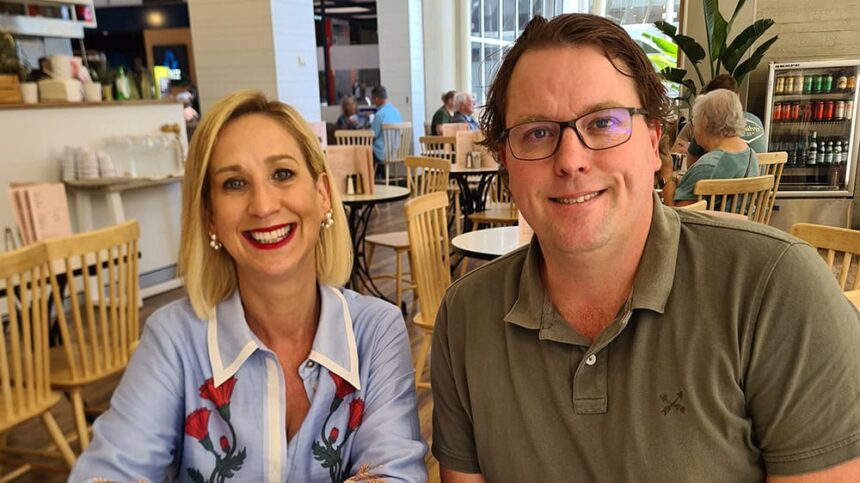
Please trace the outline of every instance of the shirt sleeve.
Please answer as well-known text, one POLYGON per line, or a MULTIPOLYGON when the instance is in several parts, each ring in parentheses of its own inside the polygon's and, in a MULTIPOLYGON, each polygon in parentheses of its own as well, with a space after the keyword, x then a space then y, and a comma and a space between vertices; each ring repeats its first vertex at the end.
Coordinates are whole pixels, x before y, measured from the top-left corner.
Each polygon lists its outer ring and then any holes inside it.
MULTIPOLYGON (((447 296, 439 310, 435 324, 431 352, 431 383, 434 403, 433 416, 433 439, 432 452, 441 465, 449 469, 466 473, 481 473, 478 460, 471 417, 461 400, 454 374, 464 377, 464 368, 459 366, 455 367, 455 356, 449 340, 450 328, 447 318, 447 296)), ((464 358, 460 357, 461 364, 464 358)))
POLYGON ((168 472, 176 456, 176 448, 181 442, 182 433, 176 430, 184 427, 181 403, 183 396, 179 379, 183 373, 178 353, 169 335, 153 328, 152 317, 146 324, 141 340, 130 361, 123 377, 111 399, 110 409, 97 419, 93 426, 93 438, 90 446, 79 458, 69 478, 68 482, 82 482, 103 479, 107 481, 165 481, 168 472))
POLYGON ((860 321, 860 314, 842 293, 833 276, 814 249, 805 244, 798 243, 788 248, 777 260, 762 292, 760 307, 751 330, 748 364, 744 382, 747 405, 768 474, 789 475, 821 470, 860 457, 860 321))
POLYGON ((370 466, 370 472, 387 481, 396 482, 426 482, 427 476, 424 459, 427 449, 421 435, 417 414, 417 405, 410 345, 404 321, 398 309, 392 306, 387 306, 374 316, 379 319, 370 354, 359 354, 359 357, 370 357, 370 369, 365 385, 365 403, 362 421, 355 434, 350 456, 351 467, 349 475, 355 475, 363 464, 370 466))
POLYGON ((674 195, 674 201, 678 201, 697 200, 697 196, 693 194, 695 185, 699 180, 706 179, 710 179, 713 173, 713 166, 706 163, 702 163, 700 159, 697 163, 692 166, 681 178, 674 195))
POLYGON ((375 137, 377 138, 381 136, 381 132, 384 114, 380 108, 374 117, 370 127, 373 132, 375 137))

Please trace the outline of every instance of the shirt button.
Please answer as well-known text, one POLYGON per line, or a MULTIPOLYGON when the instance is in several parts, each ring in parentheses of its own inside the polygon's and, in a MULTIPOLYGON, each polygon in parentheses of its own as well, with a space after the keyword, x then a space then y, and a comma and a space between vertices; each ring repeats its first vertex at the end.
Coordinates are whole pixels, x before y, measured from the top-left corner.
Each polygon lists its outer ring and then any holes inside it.
POLYGON ((313 368, 315 364, 313 361, 309 361, 306 363, 306 367, 309 368, 313 368))
POLYGON ((592 354, 587 358, 585 362, 587 366, 592 366, 595 364, 597 359, 596 355, 592 354))

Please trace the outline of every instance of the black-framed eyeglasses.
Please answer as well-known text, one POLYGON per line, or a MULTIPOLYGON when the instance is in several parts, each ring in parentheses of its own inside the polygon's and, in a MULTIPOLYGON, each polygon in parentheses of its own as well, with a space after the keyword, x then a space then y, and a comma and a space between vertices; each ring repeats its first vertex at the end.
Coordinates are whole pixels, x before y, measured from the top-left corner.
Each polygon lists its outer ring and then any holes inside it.
POLYGON ((539 160, 547 158, 555 154, 560 144, 564 128, 568 127, 572 128, 583 145, 592 150, 604 150, 618 146, 628 141, 632 137, 633 115, 638 114, 645 116, 649 112, 642 108, 630 108, 618 107, 598 110, 568 121, 532 121, 519 124, 505 130, 503 135, 513 156, 520 160, 539 160))

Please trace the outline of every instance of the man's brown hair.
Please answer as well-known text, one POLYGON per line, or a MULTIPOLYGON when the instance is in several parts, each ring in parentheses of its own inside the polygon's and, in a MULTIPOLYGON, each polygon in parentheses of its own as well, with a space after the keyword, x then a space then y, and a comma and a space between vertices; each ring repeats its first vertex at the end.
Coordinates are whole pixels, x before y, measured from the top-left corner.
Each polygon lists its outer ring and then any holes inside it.
MULTIPOLYGON (((646 118, 649 124, 664 125, 669 109, 664 87, 659 76, 646 55, 623 28, 611 21, 601 17, 585 14, 563 14, 548 20, 539 16, 533 18, 505 56, 488 93, 487 102, 481 117, 481 124, 487 138, 481 143, 497 154, 502 149, 506 103, 510 79, 517 62, 524 53, 531 50, 568 46, 594 46, 603 52, 618 72, 634 80, 642 106, 649 112, 646 118)), ((576 71, 569 74, 576 75, 576 71)))

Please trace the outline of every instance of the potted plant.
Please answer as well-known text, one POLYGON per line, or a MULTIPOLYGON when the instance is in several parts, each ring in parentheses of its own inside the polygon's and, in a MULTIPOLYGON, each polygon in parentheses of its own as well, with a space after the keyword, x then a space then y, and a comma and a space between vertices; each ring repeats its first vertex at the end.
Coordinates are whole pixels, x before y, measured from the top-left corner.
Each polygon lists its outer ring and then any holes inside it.
MULTIPOLYGON (((686 35, 678 34, 676 26, 660 20, 653 25, 671 39, 687 57, 694 70, 699 86, 705 85, 710 79, 724 72, 733 76, 739 86, 747 75, 756 68, 771 45, 777 40, 778 36, 774 36, 760 44, 747 59, 741 62, 755 42, 775 23, 772 19, 758 19, 729 42, 728 39, 734 22, 747 0, 739 0, 729 21, 724 20, 719 8, 719 0, 704 0, 703 8, 706 31, 707 50, 696 40, 686 35), (707 70, 704 74, 699 64, 706 61, 707 70)), ((683 98, 690 104, 697 93, 696 84, 687 70, 669 66, 660 71, 661 76, 668 81, 683 85, 683 98)))
POLYGON ((15 40, 9 32, 0 33, 0 103, 21 103, 20 82, 26 75, 26 67, 21 63, 19 59, 15 40))

